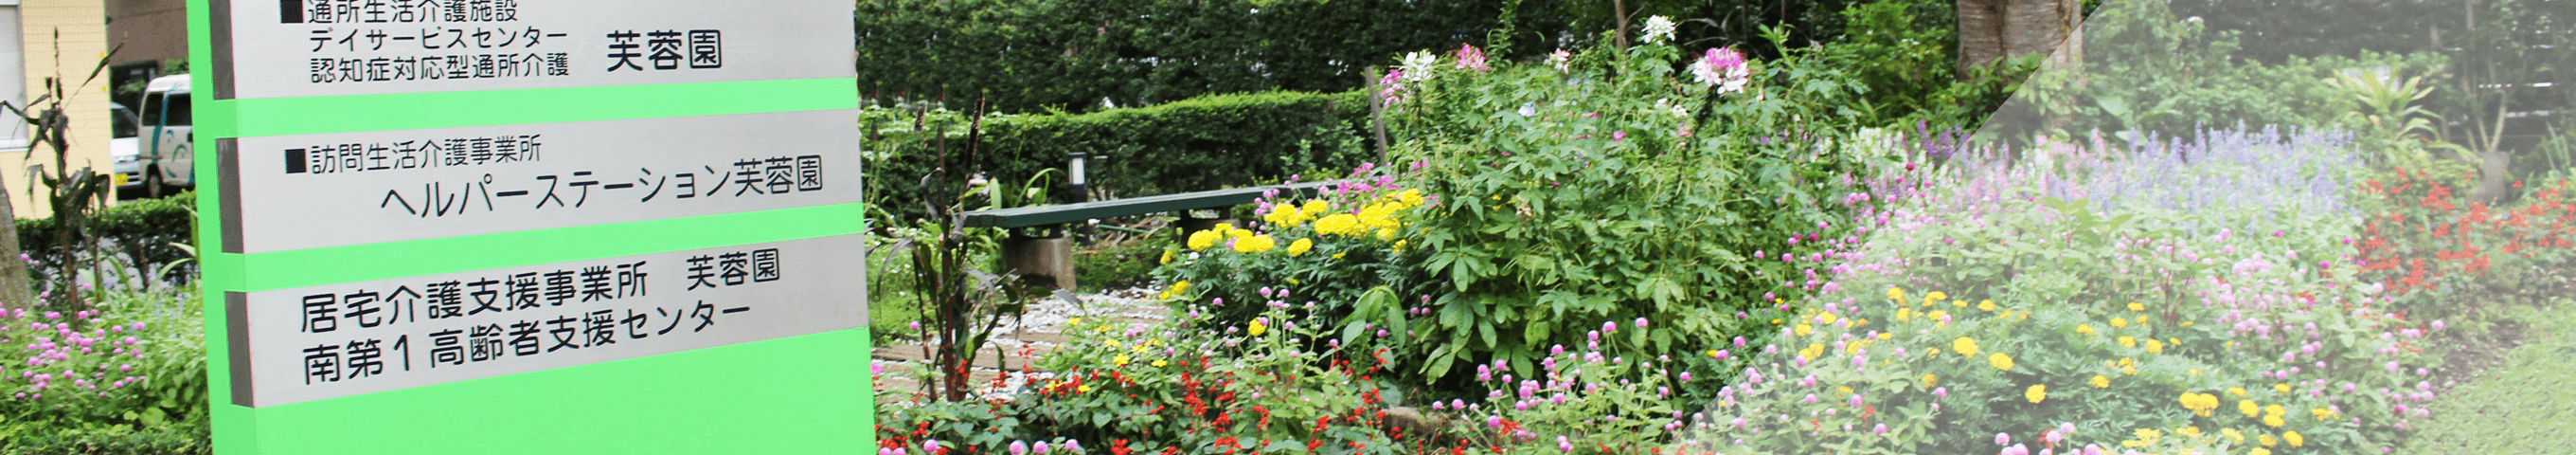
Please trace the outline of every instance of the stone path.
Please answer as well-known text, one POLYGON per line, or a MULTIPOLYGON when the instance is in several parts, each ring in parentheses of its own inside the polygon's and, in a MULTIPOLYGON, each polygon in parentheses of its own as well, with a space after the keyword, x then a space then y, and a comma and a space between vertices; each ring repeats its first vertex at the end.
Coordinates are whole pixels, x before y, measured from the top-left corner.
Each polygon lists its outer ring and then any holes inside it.
MULTIPOLYGON (((1153 301, 1156 289, 1134 288, 1077 296, 1080 304, 1051 297, 1031 305, 1019 318, 1004 318, 988 345, 978 353, 970 383, 978 385, 977 396, 1005 399, 1029 379, 1045 380, 1049 375, 1041 370, 1029 375, 1012 374, 996 385, 995 378, 1002 377, 1003 366, 1014 372, 1024 371, 1039 358, 1067 342, 1059 327, 1072 318, 1106 318, 1116 321, 1154 323, 1164 319, 1167 309, 1153 301)), ((879 347, 874 351, 872 363, 884 371, 877 384, 880 392, 918 396, 928 391, 919 378, 927 366, 927 351, 925 343, 907 343, 879 347)))

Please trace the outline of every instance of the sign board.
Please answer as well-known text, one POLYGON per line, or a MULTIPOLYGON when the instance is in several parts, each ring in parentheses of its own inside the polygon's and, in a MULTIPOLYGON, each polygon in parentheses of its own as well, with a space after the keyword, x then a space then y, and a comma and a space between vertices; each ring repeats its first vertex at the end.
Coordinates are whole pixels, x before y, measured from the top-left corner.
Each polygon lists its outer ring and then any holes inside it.
POLYGON ((191 0, 192 41, 198 150, 215 150, 218 159, 198 161, 199 199, 216 450, 224 454, 330 453, 845 453, 872 445, 862 198, 849 2, 831 0, 720 2, 669 0, 191 0), (317 431, 317 425, 355 425, 384 431, 317 431))

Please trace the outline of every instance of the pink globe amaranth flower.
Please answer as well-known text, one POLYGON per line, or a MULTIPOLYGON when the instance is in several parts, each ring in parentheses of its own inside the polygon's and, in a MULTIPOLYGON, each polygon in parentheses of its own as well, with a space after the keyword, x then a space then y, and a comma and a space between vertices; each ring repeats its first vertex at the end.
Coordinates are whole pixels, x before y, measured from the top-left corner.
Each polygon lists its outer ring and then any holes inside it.
POLYGON ((2004 433, 1998 432, 1994 439, 1997 445, 2006 445, 2010 444, 2011 439, 2008 433, 2004 433))
POLYGON ((1619 140, 1623 140, 1626 136, 1625 131, 1618 131, 1613 133, 1612 137, 1614 141, 1619 140))
POLYGON ((1024 455, 1028 452, 1029 448, 1028 444, 1024 441, 1014 440, 1008 447, 1009 454, 1018 455, 1024 455))
POLYGON ((1569 438, 1561 434, 1557 439, 1559 450, 1565 453, 1569 453, 1574 449, 1569 438))
POLYGON ((1946 398, 1947 393, 1946 391, 1946 387, 1938 387, 1933 391, 1933 395, 1937 398, 1946 398))
POLYGON ((1647 318, 1640 317, 1640 318, 1635 319, 1634 324, 1635 328, 1644 328, 1648 326, 1649 322, 1647 318))

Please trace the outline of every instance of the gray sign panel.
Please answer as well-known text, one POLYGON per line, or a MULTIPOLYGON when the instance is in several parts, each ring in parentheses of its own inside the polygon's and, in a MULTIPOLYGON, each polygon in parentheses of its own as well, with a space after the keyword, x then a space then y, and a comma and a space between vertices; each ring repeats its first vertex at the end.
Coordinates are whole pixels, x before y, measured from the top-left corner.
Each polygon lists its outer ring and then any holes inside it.
POLYGON ((217 81, 216 96, 221 99, 289 97, 845 77, 852 76, 850 16, 839 14, 779 14, 783 11, 852 11, 846 0, 764 0, 757 2, 686 0, 626 0, 615 2, 564 0, 217 0, 215 42, 217 81))
POLYGON ((850 235, 752 245, 228 295, 235 403, 244 406, 273 406, 862 327, 866 325, 863 235, 850 235))
POLYGON ((862 202, 855 111, 800 112, 243 138, 223 141, 225 252, 253 253, 862 202))

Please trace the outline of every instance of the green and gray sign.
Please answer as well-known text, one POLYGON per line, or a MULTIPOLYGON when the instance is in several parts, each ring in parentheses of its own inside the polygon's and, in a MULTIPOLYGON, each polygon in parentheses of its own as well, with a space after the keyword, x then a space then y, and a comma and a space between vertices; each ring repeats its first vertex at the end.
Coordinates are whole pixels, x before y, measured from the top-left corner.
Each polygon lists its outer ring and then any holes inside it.
POLYGON ((199 150, 217 150, 218 160, 198 160, 200 216, 216 447, 223 454, 359 453, 851 453, 872 447, 859 145, 851 54, 850 4, 844 1, 516 0, 193 0, 190 7, 199 150))

